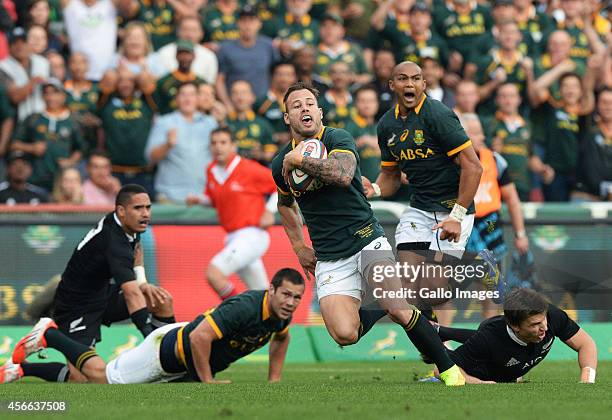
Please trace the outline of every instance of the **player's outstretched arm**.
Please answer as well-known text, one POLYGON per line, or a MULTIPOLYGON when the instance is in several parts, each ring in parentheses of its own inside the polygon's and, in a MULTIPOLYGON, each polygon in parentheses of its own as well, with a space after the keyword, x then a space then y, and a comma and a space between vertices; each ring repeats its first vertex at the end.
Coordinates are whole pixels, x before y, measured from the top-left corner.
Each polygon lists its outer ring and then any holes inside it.
POLYGON ((290 339, 288 330, 285 334, 276 333, 270 342, 269 353, 269 367, 268 382, 280 382, 282 370, 290 339))
POLYGON ((581 369, 580 382, 585 383, 594 383, 595 381, 597 364, 597 348, 593 339, 583 329, 579 329, 577 333, 565 342, 569 347, 578 352, 578 361, 581 369))
POLYGON ((190 333, 189 338, 193 362, 198 376, 203 383, 229 383, 229 380, 215 380, 213 377, 210 365, 210 357, 212 342, 217 340, 217 335, 211 326, 208 321, 203 321, 190 333))
POLYGON ((316 260, 313 249, 306 245, 303 234, 303 224, 301 215, 297 204, 292 196, 285 192, 279 190, 277 207, 279 212, 284 229, 290 241, 294 251, 298 257, 300 263, 308 279, 311 280, 310 275, 315 273, 316 260))

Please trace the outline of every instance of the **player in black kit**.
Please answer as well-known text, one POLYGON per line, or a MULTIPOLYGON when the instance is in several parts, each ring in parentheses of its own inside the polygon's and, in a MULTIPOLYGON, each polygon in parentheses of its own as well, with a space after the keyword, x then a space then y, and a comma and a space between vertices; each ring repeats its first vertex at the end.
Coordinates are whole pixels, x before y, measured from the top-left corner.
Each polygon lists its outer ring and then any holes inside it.
MULTIPOLYGON (((175 322, 170 294, 162 288, 147 283, 144 272, 140 234, 145 231, 150 221, 151 211, 151 201, 145 189, 139 185, 127 184, 119 191, 114 212, 107 214, 93 229, 88 232, 75 249, 63 273, 55 295, 53 317, 60 331, 74 340, 91 347, 101 340, 100 327, 130 318, 145 337, 158 327, 175 322)), ((47 380, 60 381, 66 380, 64 365, 59 363, 22 364, 25 376, 37 376, 47 380)), ((85 377, 70 363, 70 380, 78 382, 85 381, 85 377)))
POLYGON ((548 355, 556 337, 578 353, 578 361, 581 369, 580 382, 591 383, 595 381, 597 362, 597 348, 592 338, 572 320, 568 316, 564 311, 551 304, 540 294, 530 289, 516 289, 509 294, 504 303, 504 315, 490 318, 482 322, 477 330, 439 327, 439 334, 442 341, 451 340, 464 343, 453 351, 449 351, 450 358, 462 369, 467 383, 482 383, 515 382, 543 360, 548 355))

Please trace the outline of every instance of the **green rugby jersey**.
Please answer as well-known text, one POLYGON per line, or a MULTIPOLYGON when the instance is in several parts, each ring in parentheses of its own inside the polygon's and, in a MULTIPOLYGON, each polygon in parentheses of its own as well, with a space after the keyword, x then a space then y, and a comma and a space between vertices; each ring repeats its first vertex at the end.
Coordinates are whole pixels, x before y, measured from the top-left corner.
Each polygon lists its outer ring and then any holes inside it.
POLYGON ((279 38, 282 40, 289 40, 298 43, 302 43, 314 46, 318 44, 319 40, 319 23, 308 14, 304 15, 299 22, 293 15, 287 13, 275 19, 270 20, 266 26, 264 26, 262 33, 272 38, 279 38))
POLYGON ((413 36, 408 36, 398 31, 393 34, 397 34, 397 38, 389 37, 392 42, 393 50, 397 64, 404 61, 411 61, 421 65, 421 57, 425 57, 432 58, 438 62, 444 67, 447 63, 449 54, 448 47, 445 40, 434 32, 430 30, 425 38, 417 40, 413 36))
POLYGON ((333 91, 329 88, 319 99, 319 104, 323 111, 324 119, 324 123, 335 128, 345 128, 346 124, 356 112, 352 95, 348 94, 348 100, 346 104, 338 104, 333 91))
POLYGON ((212 342, 209 362, 213 375, 227 368, 230 364, 262 347, 268 343, 274 334, 286 335, 292 318, 285 320, 275 319, 270 312, 268 301, 268 291, 258 290, 250 290, 223 301, 220 305, 200 315, 179 330, 177 336, 177 345, 179 360, 186 368, 189 375, 193 380, 200 381, 194 365, 189 335, 202 321, 207 321, 216 333, 218 339, 212 342))
POLYGON ((462 54, 465 62, 469 60, 473 55, 481 53, 478 50, 478 41, 490 31, 492 26, 492 21, 489 8, 477 5, 467 14, 460 14, 453 10, 442 8, 432 16, 436 25, 437 31, 446 41, 450 50, 457 51, 462 54))
MULTIPOLYGON (((374 147, 367 145, 357 145, 357 149, 359 154, 361 174, 374 183, 380 171, 381 154, 378 146, 374 147)), ((359 137, 367 135, 368 136, 376 136, 376 123, 368 124, 366 120, 355 113, 346 123, 345 128, 355 140, 358 144, 359 137)))
POLYGON ((254 106, 257 114, 265 118, 271 125, 274 134, 287 132, 287 126, 284 121, 283 115, 285 110, 282 101, 282 97, 277 98, 270 90, 266 96, 257 100, 254 106))
POLYGON ((69 110, 65 109, 59 113, 51 114, 47 111, 31 115, 17 127, 13 139, 28 143, 45 142, 47 151, 40 157, 34 158, 32 162, 32 173, 29 182, 50 191, 53 186, 54 179, 60 168, 57 159, 68 158, 76 151, 82 152, 84 147, 80 126, 76 122, 69 110))
POLYGON ((182 83, 189 82, 194 82, 198 84, 204 83, 204 81, 192 72, 187 74, 175 70, 158 80, 154 96, 156 105, 157 105, 159 114, 166 114, 172 112, 177 109, 176 96, 178 89, 182 83))
MULTIPOLYGON (((407 175, 409 184, 413 186, 413 192, 410 202, 413 207, 426 211, 450 212, 457 200, 459 191, 460 167, 453 160, 456 154, 470 146, 471 142, 454 112, 440 102, 432 99, 423 94, 423 98, 415 109, 404 119, 400 117, 398 105, 385 113, 378 123, 377 133, 381 156, 381 166, 398 166, 407 175)), ((468 209, 468 213, 474 213, 473 202, 468 209)))
POLYGON ((153 100, 146 95, 138 96, 125 101, 114 94, 105 99, 98 112, 105 134, 105 144, 110 156, 113 165, 146 167, 148 163, 144 153, 154 116, 153 100))
POLYGON ((357 75, 367 73, 368 69, 363 56, 363 51, 358 45, 345 41, 339 51, 333 52, 321 44, 318 47, 316 61, 313 72, 319 76, 326 84, 331 84, 331 80, 329 72, 332 65, 338 62, 343 62, 347 64, 351 72, 357 75))
POLYGON ((510 178, 515 184, 521 200, 527 200, 531 189, 531 183, 530 179, 531 175, 528 165, 529 158, 532 154, 532 133, 531 124, 519 116, 517 120, 513 122, 507 120, 500 113, 496 113, 494 118, 490 120, 488 139, 492 139, 496 137, 503 141, 503 146, 501 152, 502 157, 506 159, 508 166, 506 172, 510 178))
POLYGON ((286 183, 282 175, 282 168, 284 156, 296 146, 294 141, 286 145, 272 161, 272 172, 280 194, 291 194, 296 199, 306 223, 317 259, 324 261, 331 261, 350 257, 358 252, 375 239, 384 235, 384 231, 375 217, 369 203, 366 198, 361 180, 361 173, 359 167, 359 158, 354 140, 348 132, 342 129, 336 129, 323 126, 316 138, 322 141, 326 148, 328 155, 336 153, 353 153, 357 160, 357 166, 351 185, 347 188, 319 183, 314 191, 300 192, 292 190, 286 183))
POLYGON ((273 131, 271 126, 266 119, 256 114, 252 111, 249 111, 245 119, 240 119, 234 114, 229 114, 227 120, 228 126, 232 132, 237 144, 239 154, 253 159, 254 150, 259 149, 264 152, 269 153, 274 153, 279 149, 273 138, 273 131))
POLYGON ((579 153, 579 139, 580 127, 584 122, 584 118, 579 117, 576 110, 568 110, 552 100, 543 104, 532 112, 532 119, 534 127, 534 138, 544 147, 544 162, 553 167, 556 172, 563 174, 573 174, 577 168, 579 153))
POLYGON ((167 44, 175 41, 176 37, 175 35, 174 10, 166 1, 140 0, 139 3, 141 5, 136 19, 144 23, 151 38, 153 49, 156 50, 167 44))
POLYGON ((202 19, 202 25, 204 29, 204 42, 220 42, 228 40, 235 40, 239 38, 239 35, 237 27, 237 21, 239 10, 237 10, 232 14, 228 15, 224 15, 220 10, 213 6, 204 9, 205 13, 202 19))

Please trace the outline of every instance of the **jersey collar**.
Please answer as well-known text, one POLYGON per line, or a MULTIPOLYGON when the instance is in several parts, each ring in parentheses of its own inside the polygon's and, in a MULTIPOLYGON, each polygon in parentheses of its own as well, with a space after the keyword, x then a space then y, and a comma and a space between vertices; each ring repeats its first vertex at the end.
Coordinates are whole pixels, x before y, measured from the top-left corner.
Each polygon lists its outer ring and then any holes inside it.
MULTIPOLYGON (((316 139, 321 140, 323 134, 326 127, 323 124, 319 132, 315 137, 316 139)), ((296 141, 293 137, 292 139, 291 144, 292 145, 292 149, 294 149, 296 145, 296 141)))
MULTIPOLYGON (((137 234, 132 235, 134 236, 128 234, 124 232, 129 242, 134 242, 136 239, 137 234)), ((123 229, 121 221, 118 218, 116 212, 113 212, 113 216, 116 223, 123 229)))
MULTIPOLYGON (((414 112, 418 115, 427 97, 428 96, 424 93, 422 98, 418 105, 414 108, 414 112)), ((395 119, 398 119, 400 115, 399 112, 399 104, 396 104, 395 109, 395 119)))
POLYGON ((268 291, 265 291, 262 306, 262 320, 266 320, 270 318, 270 313, 268 303, 268 291))
POLYGON ((506 326, 507 332, 509 336, 513 341, 522 346, 527 346, 528 344, 521 340, 507 324, 506 326))

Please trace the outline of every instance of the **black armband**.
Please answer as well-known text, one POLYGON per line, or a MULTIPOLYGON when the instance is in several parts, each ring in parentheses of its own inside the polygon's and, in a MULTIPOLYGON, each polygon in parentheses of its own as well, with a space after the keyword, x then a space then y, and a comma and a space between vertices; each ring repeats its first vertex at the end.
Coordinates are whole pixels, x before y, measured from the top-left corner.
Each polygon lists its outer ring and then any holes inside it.
POLYGON ((131 314, 130 316, 133 322, 139 330, 140 330, 144 337, 147 337, 155 328, 152 323, 152 317, 150 313, 146 307, 145 307, 131 314))

